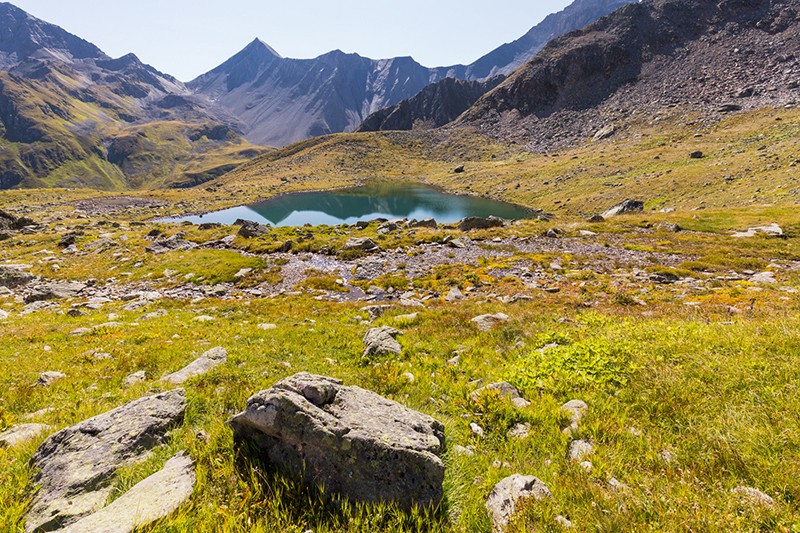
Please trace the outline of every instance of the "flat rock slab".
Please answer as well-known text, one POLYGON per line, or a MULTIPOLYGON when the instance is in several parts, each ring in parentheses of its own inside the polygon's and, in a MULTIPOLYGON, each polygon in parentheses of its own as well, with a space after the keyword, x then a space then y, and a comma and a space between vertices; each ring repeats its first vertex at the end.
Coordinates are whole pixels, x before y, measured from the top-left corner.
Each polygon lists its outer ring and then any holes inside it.
POLYGON ((30 440, 51 428, 44 424, 22 424, 13 426, 0 433, 0 448, 7 447, 12 447, 30 440))
POLYGON ((524 476, 517 473, 500 481, 492 490, 485 504, 492 522, 492 532, 497 533, 504 533, 519 504, 525 499, 532 499, 536 501, 551 497, 551 492, 542 481, 533 476, 524 476))
POLYGON ((62 430, 49 437, 36 451, 31 460, 31 467, 38 472, 32 480, 38 488, 27 516, 26 531, 52 531, 70 524, 102 508, 112 489, 110 484, 115 473, 120 467, 137 461, 149 450, 162 442, 168 431, 182 420, 186 406, 185 392, 181 389, 139 399, 118 408, 62 430))
POLYGON ((76 297, 82 290, 86 288, 86 284, 72 281, 56 281, 36 286, 24 299, 25 303, 29 303, 41 301, 76 297))
POLYGON ((190 498, 196 481, 194 461, 182 452, 167 462, 161 470, 137 484, 122 496, 103 509, 59 531, 59 533, 130 533, 168 515, 190 498))
POLYGON ((294 475, 304 475, 306 482, 324 486, 325 493, 345 497, 352 501, 372 503, 383 501, 396 502, 404 507, 438 505, 443 495, 444 465, 440 456, 444 450, 444 426, 437 420, 366 390, 353 386, 343 386, 341 380, 301 373, 279 382, 270 389, 260 392, 249 399, 247 409, 229 421, 237 444, 249 443, 259 450, 261 458, 294 475))
POLYGON ((227 360, 227 352, 224 348, 216 347, 206 352, 197 359, 182 369, 163 378, 162 381, 173 384, 178 385, 182 384, 193 377, 204 374, 223 363, 227 360))

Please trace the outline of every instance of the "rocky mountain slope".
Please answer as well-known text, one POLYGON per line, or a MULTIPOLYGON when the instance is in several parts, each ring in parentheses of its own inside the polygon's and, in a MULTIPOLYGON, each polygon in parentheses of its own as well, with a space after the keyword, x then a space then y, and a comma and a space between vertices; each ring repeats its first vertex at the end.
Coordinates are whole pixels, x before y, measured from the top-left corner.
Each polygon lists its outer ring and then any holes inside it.
POLYGON ((243 161, 258 152, 242 141, 228 124, 235 125, 234 119, 209 110, 207 105, 176 79, 142 63, 133 53, 117 59, 110 58, 95 46, 53 25, 37 19, 8 3, 0 3, 0 174, 0 188, 19 186, 88 186, 106 189, 119 189, 152 184, 182 183, 193 184, 207 172, 218 176, 221 167, 243 161))
POLYGON ((357 131, 365 132, 374 131, 424 129, 440 127, 454 120, 474 104, 481 96, 501 83, 506 78, 501 75, 482 81, 469 81, 447 78, 426 87, 416 95, 395 105, 376 112, 367 117, 357 131))
MULTIPOLYGON (((549 40, 568 31, 582 27, 633 0, 578 0, 561 12, 550 16, 520 39, 505 45, 481 58, 473 64, 433 68, 424 67, 409 57, 375 60, 337 50, 313 59, 284 59, 265 43, 256 40, 223 64, 189 83, 189 87, 241 121, 247 140, 258 144, 281 146, 319 135, 355 130, 371 114, 417 95, 425 86, 447 78, 477 80, 509 73, 540 50, 549 40)), ((479 85, 457 85, 447 81, 445 86, 430 90, 437 94, 452 93, 457 100, 431 113, 433 122, 438 122, 464 104, 464 98, 473 99, 479 85)), ((408 123, 422 117, 406 117, 403 122, 408 123)))
POLYGON ((542 151, 579 143, 599 134, 612 135, 617 125, 641 116, 657 120, 660 113, 682 112, 712 119, 726 113, 771 106, 795 105, 799 98, 800 66, 800 4, 795 0, 723 0, 714 2, 695 0, 648 0, 623 8, 583 30, 566 35, 552 42, 538 55, 497 88, 486 95, 457 121, 456 126, 473 126, 496 137, 518 140, 534 150, 542 151))

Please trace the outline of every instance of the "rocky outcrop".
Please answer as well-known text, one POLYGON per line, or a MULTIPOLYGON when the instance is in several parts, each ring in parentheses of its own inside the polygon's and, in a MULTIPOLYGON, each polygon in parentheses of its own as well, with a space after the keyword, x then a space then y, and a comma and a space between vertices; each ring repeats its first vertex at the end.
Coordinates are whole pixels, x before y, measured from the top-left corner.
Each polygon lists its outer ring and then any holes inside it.
POLYGON ((477 329, 484 332, 489 331, 498 325, 509 321, 510 317, 503 313, 497 313, 495 314, 485 314, 474 317, 471 321, 477 329))
POLYGON ((62 430, 49 437, 37 450, 31 460, 31 467, 37 472, 32 481, 38 488, 27 515, 26 532, 51 531, 70 524, 102 508, 112 490, 111 481, 118 468, 136 461, 145 453, 163 441, 168 431, 182 420, 186 406, 185 392, 180 389, 140 399, 62 430))
POLYGON ((367 358, 375 356, 382 356, 395 354, 399 355, 402 351, 402 347, 396 338, 400 333, 400 331, 391 327, 385 326, 380 328, 374 328, 367 331, 363 340, 365 347, 362 357, 367 358))
POLYGON ((644 202, 636 200, 627 199, 604 212, 601 216, 605 219, 624 214, 644 211, 644 202))
POLYGON ((193 377, 204 374, 227 361, 227 352, 224 348, 216 347, 201 355, 200 357, 182 369, 162 378, 162 382, 178 385, 182 384, 193 377))
POLYGON ((86 288, 86 284, 80 282, 70 281, 52 281, 34 287, 24 300, 27 303, 57 299, 73 298, 79 295, 80 292, 86 288))
POLYGON ((239 445, 246 443, 258 450, 260 458, 289 473, 303 476, 307 482, 324 487, 325 493, 358 502, 395 502, 404 507, 437 505, 443 496, 444 465, 441 458, 444 448, 444 428, 437 420, 358 387, 344 386, 340 380, 302 373, 279 382, 270 389, 260 392, 249 399, 246 410, 229 421, 239 445))
POLYGON ((130 533, 168 515, 190 498, 196 481, 194 461, 182 451, 167 462, 162 469, 134 486, 122 496, 103 509, 59 531, 59 533, 130 533))
POLYGON ((466 232, 474 230, 487 229, 498 227, 503 227, 505 224, 504 220, 496 216, 480 217, 471 216, 463 219, 459 222, 459 229, 466 232))

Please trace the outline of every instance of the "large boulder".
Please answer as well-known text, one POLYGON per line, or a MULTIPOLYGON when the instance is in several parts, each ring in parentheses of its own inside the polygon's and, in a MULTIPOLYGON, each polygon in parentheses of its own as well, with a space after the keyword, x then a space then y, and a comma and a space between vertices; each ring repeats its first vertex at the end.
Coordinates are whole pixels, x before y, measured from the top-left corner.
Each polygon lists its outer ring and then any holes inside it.
POLYGON ((488 229, 498 227, 503 227, 505 223, 503 219, 494 216, 490 216, 485 218, 481 217, 466 217, 459 222, 459 229, 462 231, 468 231, 482 229, 488 229))
POLYGON ((202 355, 184 368, 178 371, 163 377, 162 381, 176 385, 182 384, 193 377, 204 374, 223 363, 227 360, 227 351, 223 348, 219 347, 215 347, 202 355))
POLYGON ((326 493, 358 502, 395 502, 406 508, 438 505, 443 495, 444 465, 440 456, 444 450, 444 429, 441 423, 429 416, 412 410, 369 391, 353 386, 344 386, 340 380, 302 373, 279 382, 270 389, 260 392, 249 399, 246 410, 229 421, 236 443, 253 445, 262 459, 291 474, 302 475, 307 482, 323 486, 326 493))
POLYGON ((43 301, 66 298, 73 298, 79 295, 87 286, 86 284, 74 281, 52 281, 35 287, 24 299, 25 303, 29 303, 43 301))
POLYGON ((122 496, 103 509, 59 531, 58 533, 130 533, 168 515, 191 497, 196 480, 194 461, 182 451, 167 462, 161 470, 137 484, 122 496))
POLYGON ((375 252, 380 251, 380 248, 375 242, 368 238, 349 238, 345 243, 342 248, 343 251, 348 251, 357 250, 369 252, 375 252))
POLYGON ((486 504, 492 523, 492 532, 497 533, 504 533, 509 523, 516 512, 519 505, 526 499, 536 501, 551 497, 551 493, 544 483, 534 476, 524 476, 517 473, 500 481, 492 490, 487 500, 486 504))
POLYGON ((486 332, 492 329, 499 324, 507 322, 511 319, 509 316, 503 313, 497 313, 495 314, 486 314, 475 317, 470 321, 477 327, 478 330, 486 332))
POLYGON ((115 473, 122 466, 138 461, 151 449, 162 442, 168 431, 183 419, 186 406, 185 392, 180 389, 140 399, 62 430, 49 437, 36 451, 31 460, 31 467, 38 472, 32 480, 38 488, 27 515, 26 531, 52 531, 71 524, 103 507, 113 488, 111 484, 115 473))
POLYGON ((34 279, 33 275, 26 271, 31 265, 2 265, 0 268, 0 287, 13 288, 26 284, 34 279))

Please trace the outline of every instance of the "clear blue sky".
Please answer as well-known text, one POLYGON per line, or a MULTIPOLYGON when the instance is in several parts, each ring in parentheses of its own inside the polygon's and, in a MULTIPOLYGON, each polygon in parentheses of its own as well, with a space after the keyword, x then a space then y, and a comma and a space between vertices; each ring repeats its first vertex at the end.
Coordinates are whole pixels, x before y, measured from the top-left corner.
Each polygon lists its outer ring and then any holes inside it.
POLYGON ((548 14, 563 9, 572 0, 409 0, 397 1, 375 0, 296 0, 292 1, 248 0, 10 0, 16 5, 37 17, 58 25, 98 46, 114 58, 132 52, 145 62, 184 81, 189 80, 217 66, 258 36, 285 57, 310 58, 337 48, 375 59, 410 55, 425 66, 440 66, 471 62, 499 45, 519 38, 548 14))

